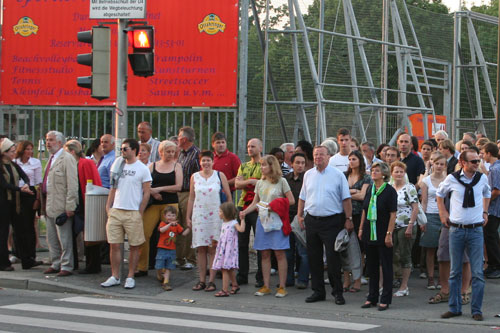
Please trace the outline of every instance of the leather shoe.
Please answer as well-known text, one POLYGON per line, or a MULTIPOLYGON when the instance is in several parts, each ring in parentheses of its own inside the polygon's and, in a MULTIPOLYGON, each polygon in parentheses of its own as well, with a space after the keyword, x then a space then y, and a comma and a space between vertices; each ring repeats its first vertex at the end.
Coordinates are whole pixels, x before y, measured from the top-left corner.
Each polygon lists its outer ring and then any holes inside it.
POLYGON ((236 280, 237 280, 237 284, 241 286, 242 285, 247 285, 248 283, 248 279, 243 277, 244 276, 237 275, 236 280))
POLYGON ((78 274, 86 275, 89 274, 97 274, 101 272, 101 270, 94 270, 82 269, 78 271, 78 274))
POLYGON ((54 267, 49 267, 48 269, 43 272, 43 274, 55 274, 60 272, 60 270, 56 269, 52 268, 54 267))
POLYGON ((143 277, 148 275, 148 271, 142 271, 140 270, 134 273, 134 277, 143 277))
POLYGON ((472 317, 475 321, 483 321, 483 317, 482 314, 473 314, 472 317))
POLYGON ((37 261, 33 260, 25 264, 22 265, 22 269, 26 270, 28 269, 42 265, 44 263, 41 261, 37 261))
POLYGON ((441 318, 446 319, 454 317, 461 316, 462 314, 462 312, 455 313, 450 311, 448 311, 444 313, 441 316, 441 318))
POLYGON ((344 305, 346 303, 344 297, 341 295, 336 295, 334 296, 335 300, 335 304, 340 305, 344 305))
POLYGON ((389 308, 389 304, 387 304, 384 306, 378 305, 378 311, 384 311, 388 309, 389 308))
POLYGON ((308 303, 312 303, 320 301, 324 301, 325 299, 325 295, 321 295, 317 293, 313 293, 313 294, 305 299, 305 302, 308 303))
POLYGON ((14 271, 14 268, 12 266, 9 266, 5 267, 0 267, 0 271, 14 271))
POLYGON ((362 305, 361 308, 369 308, 377 306, 377 304, 376 303, 372 303, 368 301, 362 305))
POLYGON ((57 275, 59 277, 64 277, 72 275, 73 273, 69 271, 65 270, 61 270, 57 275))

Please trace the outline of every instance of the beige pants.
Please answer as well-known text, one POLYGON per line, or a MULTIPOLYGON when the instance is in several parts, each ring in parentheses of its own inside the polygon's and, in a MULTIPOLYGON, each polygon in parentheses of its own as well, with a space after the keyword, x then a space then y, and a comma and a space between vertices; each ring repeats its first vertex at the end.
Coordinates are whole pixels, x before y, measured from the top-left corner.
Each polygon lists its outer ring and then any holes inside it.
MULTIPOLYGON (((177 235, 176 247, 177 261, 180 266, 187 262, 194 264, 196 264, 195 250, 191 248, 192 238, 192 231, 187 236, 177 235)), ((179 206, 179 221, 184 229, 187 227, 186 222, 188 199, 189 199, 189 192, 178 192, 179 206)))

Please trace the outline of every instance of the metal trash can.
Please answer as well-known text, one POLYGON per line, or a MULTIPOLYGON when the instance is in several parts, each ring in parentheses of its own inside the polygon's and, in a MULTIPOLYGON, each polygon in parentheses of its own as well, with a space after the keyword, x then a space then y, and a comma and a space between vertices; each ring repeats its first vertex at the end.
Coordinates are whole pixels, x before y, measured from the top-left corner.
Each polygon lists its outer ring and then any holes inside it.
POLYGON ((107 241, 106 232, 106 225, 107 219, 106 208, 106 204, 108 197, 109 189, 99 186, 88 184, 87 187, 85 197, 85 213, 84 236, 84 240, 92 242, 107 241))

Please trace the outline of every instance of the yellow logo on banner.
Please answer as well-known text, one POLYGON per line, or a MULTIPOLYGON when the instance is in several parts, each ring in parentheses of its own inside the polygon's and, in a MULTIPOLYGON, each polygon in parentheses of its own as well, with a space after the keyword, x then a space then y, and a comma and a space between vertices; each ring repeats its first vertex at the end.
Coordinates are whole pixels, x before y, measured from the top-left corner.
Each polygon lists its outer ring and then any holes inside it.
POLYGON ((32 19, 28 17, 23 17, 19 20, 17 25, 13 26, 13 30, 15 34, 19 34, 24 37, 27 37, 38 32, 39 26, 35 25, 32 19))
POLYGON ((205 32, 210 35, 213 35, 218 33, 219 31, 224 32, 226 26, 220 19, 217 15, 213 14, 209 14, 204 18, 202 22, 198 24, 198 28, 200 33, 204 31, 205 32))

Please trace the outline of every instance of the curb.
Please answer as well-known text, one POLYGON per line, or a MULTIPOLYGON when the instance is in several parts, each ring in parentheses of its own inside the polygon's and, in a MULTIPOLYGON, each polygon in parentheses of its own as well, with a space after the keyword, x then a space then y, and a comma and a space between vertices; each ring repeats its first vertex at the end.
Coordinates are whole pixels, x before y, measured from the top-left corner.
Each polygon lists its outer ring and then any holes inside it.
POLYGON ((40 279, 12 278, 8 278, 2 277, 0 280, 0 287, 6 288, 38 291, 51 292, 65 293, 84 294, 94 294, 92 295, 100 294, 104 295, 104 293, 99 293, 94 289, 86 288, 82 287, 78 288, 57 282, 53 282, 40 279))

